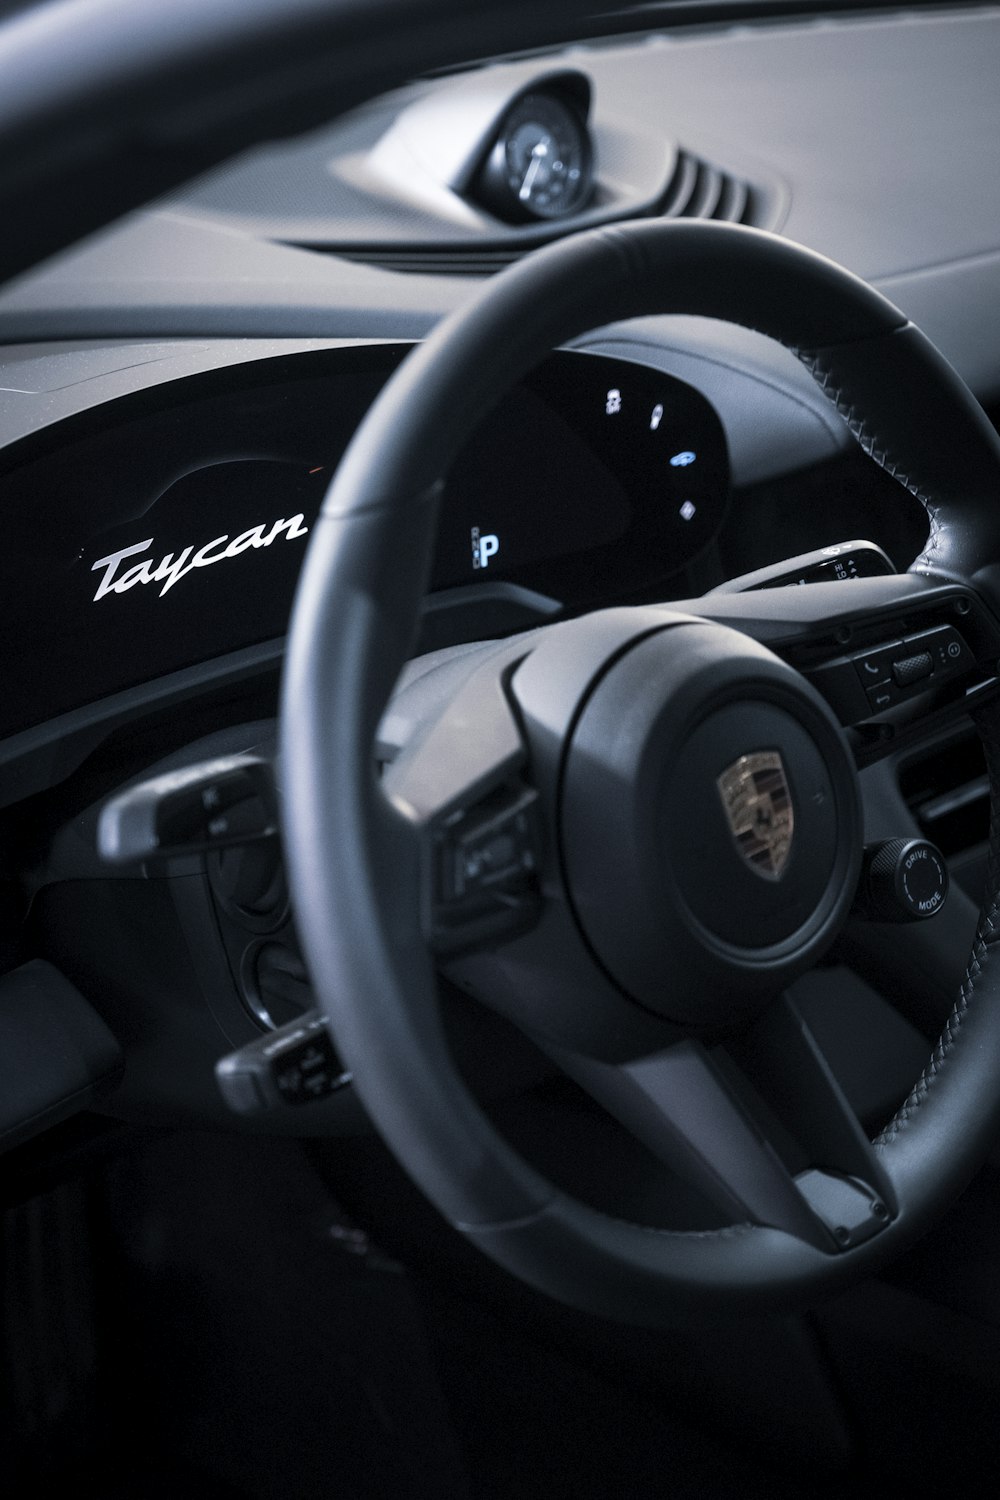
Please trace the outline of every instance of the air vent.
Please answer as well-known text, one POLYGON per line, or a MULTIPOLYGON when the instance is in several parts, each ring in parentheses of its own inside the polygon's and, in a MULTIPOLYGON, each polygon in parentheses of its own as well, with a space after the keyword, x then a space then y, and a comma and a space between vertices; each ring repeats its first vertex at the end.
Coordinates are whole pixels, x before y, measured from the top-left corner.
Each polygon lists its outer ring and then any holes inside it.
POLYGON ((396 272, 427 275, 472 276, 488 276, 498 272, 522 257, 525 251, 510 249, 435 246, 428 247, 416 246, 394 247, 334 247, 332 253, 342 259, 396 272))
POLYGON ((678 155, 675 170, 659 209, 660 216, 672 218, 711 219, 744 224, 758 224, 749 183, 730 175, 689 153, 681 151, 678 155))
MULTIPOLYGON (((663 194, 644 216, 722 221, 774 229, 779 216, 775 194, 751 185, 686 151, 678 151, 672 176, 663 194)), ((542 236, 533 227, 529 238, 523 232, 505 243, 466 240, 461 242, 420 244, 322 246, 343 259, 401 273, 471 277, 489 276, 503 269, 537 246, 572 232, 574 226, 569 224, 542 236)), ((599 222, 613 222, 603 216, 599 222)), ((589 214, 586 223, 595 222, 589 214)))

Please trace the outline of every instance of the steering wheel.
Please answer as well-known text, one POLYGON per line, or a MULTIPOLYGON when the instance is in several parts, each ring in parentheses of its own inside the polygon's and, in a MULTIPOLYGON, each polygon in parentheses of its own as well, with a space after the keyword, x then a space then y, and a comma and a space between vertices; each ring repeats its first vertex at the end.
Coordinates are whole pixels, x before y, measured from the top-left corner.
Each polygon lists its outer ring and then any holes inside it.
POLYGON ((966 387, 924 336, 876 291, 818 255, 755 230, 712 224, 646 222, 572 237, 499 275, 408 358, 371 409, 341 462, 311 541, 291 624, 282 707, 284 834, 297 921, 320 1002, 370 1117, 412 1177, 452 1224, 495 1260, 539 1289, 593 1312, 647 1323, 802 1305, 866 1274, 920 1235, 986 1153, 1000 1116, 1000 975, 993 958, 1000 880, 995 821, 987 898, 965 984, 937 1048, 904 1105, 871 1144, 785 990, 837 937, 854 900, 863 849, 855 755, 841 722, 810 680, 844 668, 845 653, 946 625, 980 661, 977 712, 990 763, 995 811, 1000 772, 992 679, 999 644, 1000 442, 966 387), (655 311, 699 314, 744 324, 792 348, 844 416, 863 447, 927 507, 928 547, 906 575, 712 597, 691 605, 608 609, 485 647, 449 667, 446 693, 425 693, 407 744, 380 777, 372 754, 377 729, 409 653, 428 572, 443 473, 479 420, 552 347, 605 323, 655 311), (478 998, 513 1020, 652 1152, 698 1187, 719 1213, 719 1229, 677 1233, 617 1220, 561 1192, 506 1144, 470 1093, 447 1052, 435 992, 441 962, 478 998))
MULTIPOLYGON (((530 1283, 586 1309, 649 1323, 802 1304, 868 1273, 915 1238, 969 1176, 992 1142, 1000 1109, 1000 1013, 994 955, 1000 879, 995 818, 986 902, 965 986, 939 1045, 907 1101, 873 1145, 862 1133, 783 988, 823 953, 847 916, 861 855, 856 768, 844 728, 796 666, 836 667, 838 652, 958 621, 984 678, 978 710, 996 805, 1000 758, 990 682, 1000 648, 1000 452, 995 434, 956 374, 890 303, 822 258, 747 229, 651 223, 572 239, 507 271, 406 361, 357 433, 316 525, 293 616, 283 700, 285 839, 297 917, 316 988, 370 1116, 426 1194, 471 1241, 530 1283), (929 546, 907 575, 666 607, 602 612, 478 651, 382 778, 372 763, 376 730, 408 654, 428 569, 441 476, 480 416, 550 348, 596 325, 650 311, 694 312, 747 324, 795 348, 869 453, 921 499, 930 516, 929 546), (443 961, 483 1000, 514 1019, 653 1151, 696 1180, 729 1227, 691 1235, 618 1222, 560 1193, 500 1138, 458 1075, 445 1044, 436 1003, 436 966, 443 961), (731 813, 758 770, 772 781, 753 795, 785 829, 763 874, 742 858, 731 813), (771 1141, 714 1051, 721 1039, 799 1152, 798 1164, 771 1141), (469 870, 488 855, 500 879, 469 897, 469 870)), ((308 125, 421 68, 543 38, 541 21, 587 13, 587 0, 468 7, 463 0, 148 1, 123 22, 121 0, 62 0, 5 26, 0 41, 0 199, 6 209, 0 275, 8 276, 249 143, 308 125)))

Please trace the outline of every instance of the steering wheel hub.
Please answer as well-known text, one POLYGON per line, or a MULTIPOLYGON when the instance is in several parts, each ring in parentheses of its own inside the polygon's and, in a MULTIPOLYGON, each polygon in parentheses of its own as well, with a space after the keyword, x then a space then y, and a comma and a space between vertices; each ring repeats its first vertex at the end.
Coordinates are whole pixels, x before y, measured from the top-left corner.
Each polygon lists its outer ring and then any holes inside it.
POLYGON ((634 1000, 682 1025, 701 1028, 735 1025, 816 960, 838 931, 853 898, 862 854, 857 776, 842 734, 827 706, 802 678, 765 648, 721 624, 682 621, 641 638, 602 675, 579 714, 567 753, 561 810, 561 838, 570 897, 583 933, 604 968, 634 1000))

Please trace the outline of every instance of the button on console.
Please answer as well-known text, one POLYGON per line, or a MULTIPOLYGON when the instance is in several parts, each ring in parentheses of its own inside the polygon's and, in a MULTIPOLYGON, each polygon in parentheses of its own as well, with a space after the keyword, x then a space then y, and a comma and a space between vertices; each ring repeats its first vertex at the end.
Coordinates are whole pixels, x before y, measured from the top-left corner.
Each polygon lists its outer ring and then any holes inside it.
POLYGON ((851 659, 856 675, 864 687, 870 715, 882 713, 901 701, 930 690, 939 683, 971 670, 975 665, 975 657, 959 631, 952 625, 942 624, 854 655, 851 659))
POLYGON ((903 695, 901 688, 891 679, 868 689, 867 697, 870 710, 872 714, 883 712, 900 701, 903 695))
POLYGON ((851 658, 859 679, 866 690, 891 678, 893 662, 907 653, 902 641, 896 640, 851 658))
POLYGON ((901 688, 908 687, 930 676, 934 669, 934 660, 929 650, 916 655, 908 656, 892 664, 892 677, 901 688))
POLYGON ((439 898, 442 905, 454 908, 470 902, 494 889, 507 887, 515 894, 538 868, 537 794, 529 791, 522 792, 486 813, 473 813, 460 820, 442 841, 439 898))

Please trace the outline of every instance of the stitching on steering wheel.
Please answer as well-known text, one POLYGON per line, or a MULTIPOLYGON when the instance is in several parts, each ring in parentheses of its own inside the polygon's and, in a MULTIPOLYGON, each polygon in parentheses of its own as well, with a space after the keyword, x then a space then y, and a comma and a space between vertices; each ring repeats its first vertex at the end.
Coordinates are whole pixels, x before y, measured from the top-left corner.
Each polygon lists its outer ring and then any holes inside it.
POLYGON ((859 414, 855 404, 850 402, 838 380, 833 356, 824 357, 818 353, 797 349, 795 353, 843 418, 864 452, 887 473, 921 502, 928 514, 930 525, 929 538, 917 562, 930 564, 938 546, 942 530, 937 505, 932 496, 904 471, 891 457, 886 449, 879 447, 877 437, 867 428, 865 416, 859 414))
MULTIPOLYGON (((928 540, 917 561, 930 566, 944 529, 939 518, 939 507, 933 496, 896 462, 867 425, 867 420, 845 393, 845 388, 837 371, 835 353, 804 349, 788 345, 844 420, 864 453, 922 504, 929 518, 928 540)), ((612 226, 600 231, 601 238, 620 253, 628 270, 637 276, 648 274, 652 268, 652 258, 645 244, 632 238, 621 229, 612 226)), ((744 319, 740 325, 751 331, 773 338, 773 332, 761 327, 754 320, 744 319)))

